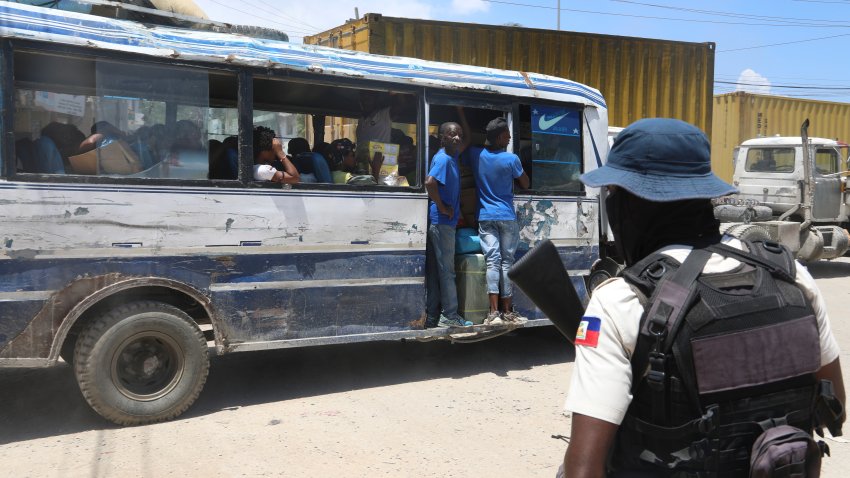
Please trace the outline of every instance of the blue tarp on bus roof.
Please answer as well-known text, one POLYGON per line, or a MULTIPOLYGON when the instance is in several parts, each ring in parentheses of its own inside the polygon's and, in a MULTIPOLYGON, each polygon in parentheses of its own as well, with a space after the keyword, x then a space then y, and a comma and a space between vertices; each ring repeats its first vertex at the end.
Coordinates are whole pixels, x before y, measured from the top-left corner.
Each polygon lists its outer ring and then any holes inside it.
POLYGON ((0 1, 0 36, 137 53, 151 56, 279 69, 290 69, 324 74, 356 77, 384 81, 454 89, 468 89, 579 103, 606 109, 604 97, 597 89, 565 79, 544 75, 379 55, 271 40, 258 39, 235 34, 195 31, 166 27, 151 27, 135 22, 109 19, 85 14, 0 1))

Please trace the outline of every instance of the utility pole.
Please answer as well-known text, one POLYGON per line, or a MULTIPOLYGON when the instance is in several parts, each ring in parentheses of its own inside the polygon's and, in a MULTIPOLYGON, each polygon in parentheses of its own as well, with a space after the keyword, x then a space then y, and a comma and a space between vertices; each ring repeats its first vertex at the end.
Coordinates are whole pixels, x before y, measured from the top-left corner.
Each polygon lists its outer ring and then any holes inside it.
POLYGON ((561 5, 561 1, 559 0, 557 0, 557 30, 561 30, 560 21, 561 5))

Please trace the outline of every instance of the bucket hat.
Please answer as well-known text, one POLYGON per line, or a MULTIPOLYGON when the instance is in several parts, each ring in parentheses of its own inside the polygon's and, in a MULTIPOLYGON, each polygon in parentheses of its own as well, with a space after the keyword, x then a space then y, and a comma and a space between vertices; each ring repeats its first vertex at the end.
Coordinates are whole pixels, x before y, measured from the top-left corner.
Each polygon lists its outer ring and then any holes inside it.
POLYGON ((649 118, 634 122, 619 133, 608 156, 607 164, 597 169, 584 174, 580 178, 585 185, 592 187, 615 185, 649 201, 664 202, 692 199, 709 199, 738 192, 733 186, 725 182, 711 172, 710 149, 708 138, 699 128, 680 120, 664 118, 649 118))

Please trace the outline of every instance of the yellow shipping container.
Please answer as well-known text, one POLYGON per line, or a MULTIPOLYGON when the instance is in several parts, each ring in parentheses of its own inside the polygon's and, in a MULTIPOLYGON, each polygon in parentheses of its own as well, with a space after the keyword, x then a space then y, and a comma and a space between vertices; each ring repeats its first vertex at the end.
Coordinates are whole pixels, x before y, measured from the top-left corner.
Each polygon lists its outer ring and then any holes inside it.
POLYGON ((625 126, 638 119, 649 117, 669 117, 681 119, 698 126, 710 135, 715 51, 715 43, 694 43, 550 30, 386 17, 379 14, 367 14, 363 18, 304 39, 304 43, 374 53, 546 74, 569 79, 598 88, 605 96, 609 109, 609 123, 614 126, 625 126))
POLYGON ((850 104, 738 92, 714 96, 713 120, 711 141, 712 153, 712 167, 715 173, 727 181, 731 181, 733 172, 733 160, 732 156, 734 148, 747 139, 770 136, 799 136, 801 123, 807 118, 811 121, 809 132, 809 136, 850 141, 850 104))

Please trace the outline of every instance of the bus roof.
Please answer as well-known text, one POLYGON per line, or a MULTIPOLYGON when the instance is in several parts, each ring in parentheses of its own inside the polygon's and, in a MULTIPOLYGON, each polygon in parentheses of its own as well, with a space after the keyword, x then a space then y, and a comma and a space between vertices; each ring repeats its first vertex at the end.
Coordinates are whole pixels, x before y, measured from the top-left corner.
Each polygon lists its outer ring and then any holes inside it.
POLYGON ((571 102, 606 109, 604 98, 597 89, 572 81, 546 75, 379 55, 353 51, 253 38, 236 34, 197 31, 161 26, 148 26, 131 21, 108 19, 86 14, 0 1, 0 37, 93 47, 105 50, 121 51, 163 58, 173 58, 214 63, 292 70, 450 89, 461 89, 571 102))

